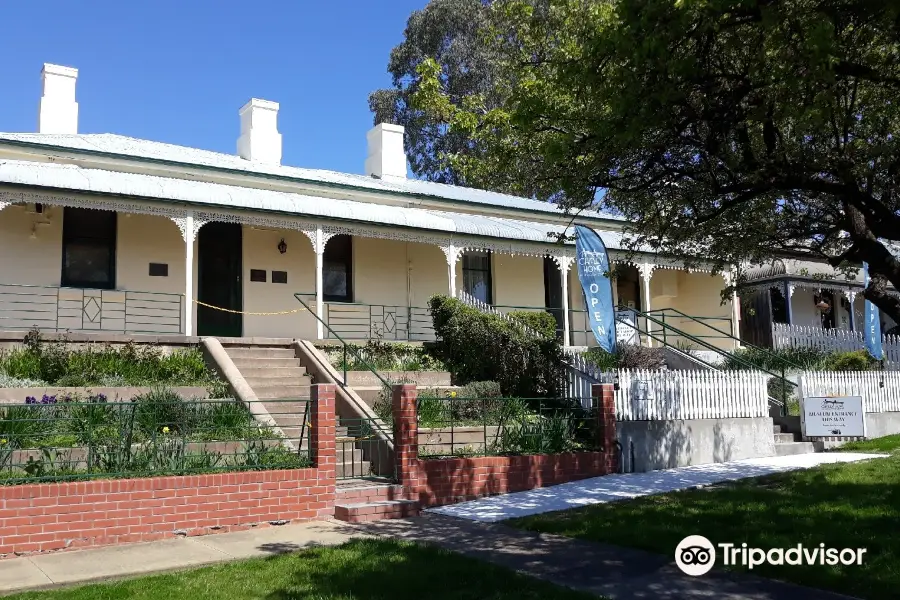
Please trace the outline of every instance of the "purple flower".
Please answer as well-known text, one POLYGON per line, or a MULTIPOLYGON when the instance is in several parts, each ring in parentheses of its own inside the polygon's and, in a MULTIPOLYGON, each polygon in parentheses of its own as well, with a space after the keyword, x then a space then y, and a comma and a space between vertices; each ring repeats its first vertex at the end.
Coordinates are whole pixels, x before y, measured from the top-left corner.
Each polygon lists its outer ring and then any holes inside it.
POLYGON ((54 404, 58 401, 56 395, 50 396, 44 394, 41 400, 41 404, 54 404))
POLYGON ((31 404, 37 404, 37 401, 35 397, 31 396, 27 396, 25 400, 25 403, 30 405, 31 404))

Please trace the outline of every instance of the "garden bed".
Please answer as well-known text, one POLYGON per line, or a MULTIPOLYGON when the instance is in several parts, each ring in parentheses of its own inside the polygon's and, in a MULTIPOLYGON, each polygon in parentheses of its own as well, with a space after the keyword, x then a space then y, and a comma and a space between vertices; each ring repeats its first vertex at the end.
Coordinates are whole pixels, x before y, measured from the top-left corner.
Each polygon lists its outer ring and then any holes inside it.
POLYGON ((114 346, 107 344, 69 344, 65 338, 46 339, 36 330, 26 336, 22 347, 0 352, 0 388, 47 388, 52 389, 82 387, 96 388, 164 386, 205 388, 204 396, 219 397, 227 395, 227 384, 207 366, 202 352, 198 346, 167 352, 156 346, 130 343, 114 346))
POLYGON ((224 469, 237 470, 245 468, 300 468, 309 464, 308 455, 288 449, 280 435, 258 423, 244 404, 232 399, 208 400, 186 400, 171 390, 158 389, 136 397, 129 402, 111 402, 104 395, 27 397, 24 403, 0 406, 0 478, 7 483, 24 483, 35 480, 60 480, 84 477, 114 476, 121 477, 202 472, 224 469))

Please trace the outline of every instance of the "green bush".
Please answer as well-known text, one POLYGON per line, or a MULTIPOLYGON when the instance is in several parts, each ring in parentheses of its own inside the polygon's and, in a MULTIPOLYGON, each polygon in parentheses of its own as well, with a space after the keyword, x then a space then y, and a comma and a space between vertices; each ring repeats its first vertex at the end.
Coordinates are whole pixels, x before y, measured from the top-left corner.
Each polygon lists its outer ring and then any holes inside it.
POLYGON ((549 313, 545 311, 514 311, 507 314, 510 318, 526 326, 532 330, 546 337, 556 337, 557 327, 556 319, 549 313))
POLYGON ((517 397, 561 397, 564 369, 564 358, 561 346, 555 338, 538 338, 525 332, 517 323, 508 321, 496 315, 484 313, 456 299, 435 295, 429 301, 435 332, 438 339, 435 349, 436 355, 453 374, 456 382, 462 384, 478 381, 497 381, 504 396, 517 397))
POLYGON ((870 370, 876 367, 878 363, 867 351, 863 350, 839 352, 828 355, 825 360, 825 370, 830 371, 863 371, 870 370))
POLYGON ((651 370, 659 370, 666 366, 664 348, 650 348, 634 344, 618 344, 615 353, 610 353, 598 347, 589 348, 583 355, 586 360, 603 370, 628 369, 651 370))
POLYGON ((164 385, 202 385, 222 388, 222 382, 207 366, 199 347, 164 354, 157 346, 129 344, 116 348, 108 344, 73 347, 64 340, 50 341, 44 340, 38 330, 27 333, 23 348, 0 353, 0 380, 11 383, 21 380, 37 381, 60 387, 164 385))
POLYGON ((723 368, 740 370, 751 368, 764 370, 778 374, 784 369, 789 371, 810 370, 824 370, 827 353, 814 348, 787 348, 776 350, 769 350, 753 347, 740 349, 729 355, 724 364, 723 368))
POLYGON ((349 344, 347 348, 340 346, 320 346, 325 352, 330 362, 336 369, 341 370, 346 366, 347 371, 367 371, 371 369, 378 371, 445 371, 445 366, 431 354, 426 346, 401 343, 391 343, 378 340, 370 340, 363 344, 349 344))

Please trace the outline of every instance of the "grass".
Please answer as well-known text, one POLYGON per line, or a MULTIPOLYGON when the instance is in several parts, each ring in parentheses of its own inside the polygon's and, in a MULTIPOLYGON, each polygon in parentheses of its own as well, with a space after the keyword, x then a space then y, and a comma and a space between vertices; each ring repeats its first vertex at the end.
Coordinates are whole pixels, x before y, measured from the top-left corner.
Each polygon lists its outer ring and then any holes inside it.
POLYGON ((500 567, 438 549, 388 540, 356 540, 338 547, 319 548, 291 554, 220 565, 181 572, 55 591, 27 593, 11 596, 10 600, 163 600, 183 598, 194 600, 292 600, 296 599, 333 600, 451 600, 598 600, 594 597, 531 578, 500 567))
POLYGON ((854 463, 838 464, 690 490, 670 493, 511 520, 507 523, 519 528, 638 548, 672 556, 677 543, 690 534, 704 535, 714 543, 729 542, 767 549, 794 547, 800 542, 809 548, 823 543, 828 547, 868 548, 862 566, 761 566, 753 569, 754 574, 873 600, 894 599, 900 586, 900 535, 896 534, 900 514, 900 435, 851 445, 846 450, 895 452, 890 458, 854 463))

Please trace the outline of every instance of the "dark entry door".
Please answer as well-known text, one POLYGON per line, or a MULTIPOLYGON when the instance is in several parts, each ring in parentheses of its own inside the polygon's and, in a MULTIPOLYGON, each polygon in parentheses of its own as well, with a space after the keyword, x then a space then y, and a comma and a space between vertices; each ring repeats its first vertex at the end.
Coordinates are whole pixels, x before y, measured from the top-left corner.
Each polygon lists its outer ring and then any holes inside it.
POLYGON ((545 306, 548 312, 553 315, 557 323, 557 335, 562 336, 564 321, 562 295, 562 275, 554 260, 546 256, 544 259, 544 274, 545 306))
MULTIPOLYGON (((230 310, 238 311, 242 310, 242 230, 240 224, 220 223, 215 222, 204 225, 200 230, 198 236, 198 300, 203 303, 230 310)), ((242 315, 198 305, 197 314, 197 334, 203 336, 238 337, 242 335, 242 315)))

